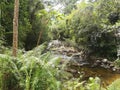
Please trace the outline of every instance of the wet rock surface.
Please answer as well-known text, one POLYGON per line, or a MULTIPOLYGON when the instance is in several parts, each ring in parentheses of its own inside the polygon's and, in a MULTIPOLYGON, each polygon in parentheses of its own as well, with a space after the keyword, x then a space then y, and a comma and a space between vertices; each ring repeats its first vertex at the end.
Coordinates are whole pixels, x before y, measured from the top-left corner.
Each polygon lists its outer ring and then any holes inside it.
POLYGON ((61 58, 63 63, 65 61, 67 61, 65 60, 69 61, 69 63, 79 66, 82 66, 89 63, 87 61, 86 59, 86 56, 84 55, 84 51, 79 51, 75 48, 71 46, 70 46, 64 42, 56 40, 54 40, 48 44, 48 48, 47 48, 52 54, 61 58))
POLYGON ((114 72, 120 73, 120 67, 114 66, 116 65, 112 62, 107 60, 107 59, 104 59, 100 60, 96 60, 91 67, 95 67, 93 68, 98 67, 100 67, 111 70, 114 72))
POLYGON ((67 61, 69 62, 69 64, 76 67, 87 66, 94 68, 98 67, 110 70, 117 73, 120 73, 120 68, 115 66, 116 65, 112 62, 106 59, 102 58, 94 58, 94 60, 89 60, 87 57, 87 55, 85 55, 85 51, 81 50, 82 51, 79 51, 75 48, 71 46, 70 46, 64 42, 58 40, 55 40, 51 41, 48 45, 47 50, 48 50, 54 55, 61 58, 61 64, 67 61))

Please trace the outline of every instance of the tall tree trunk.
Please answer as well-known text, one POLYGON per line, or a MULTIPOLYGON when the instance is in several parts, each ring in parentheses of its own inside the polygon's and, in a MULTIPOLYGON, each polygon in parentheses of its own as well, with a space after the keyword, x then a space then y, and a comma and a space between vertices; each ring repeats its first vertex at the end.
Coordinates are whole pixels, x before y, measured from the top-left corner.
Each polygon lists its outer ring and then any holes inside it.
POLYGON ((14 5, 14 12, 13 25, 13 56, 15 56, 16 58, 17 54, 18 42, 18 23, 19 9, 19 0, 15 0, 14 5))

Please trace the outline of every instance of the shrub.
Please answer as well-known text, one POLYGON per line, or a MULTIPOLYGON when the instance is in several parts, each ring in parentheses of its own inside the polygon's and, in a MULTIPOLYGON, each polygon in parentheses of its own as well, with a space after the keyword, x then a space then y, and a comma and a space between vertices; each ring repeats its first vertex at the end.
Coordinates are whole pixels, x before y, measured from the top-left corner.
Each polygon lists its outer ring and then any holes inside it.
POLYGON ((39 47, 39 48, 35 49, 32 51, 30 51, 18 58, 14 58, 7 55, 5 55, 1 54, 0 57, 0 89, 3 90, 20 90, 18 89, 27 90, 58 90, 60 86, 60 83, 58 79, 57 81, 58 71, 60 71, 56 68, 55 68, 56 66, 59 62, 59 58, 53 57, 50 52, 42 54, 40 53, 42 50, 42 46, 39 47), (39 53, 38 49, 41 51, 39 53))

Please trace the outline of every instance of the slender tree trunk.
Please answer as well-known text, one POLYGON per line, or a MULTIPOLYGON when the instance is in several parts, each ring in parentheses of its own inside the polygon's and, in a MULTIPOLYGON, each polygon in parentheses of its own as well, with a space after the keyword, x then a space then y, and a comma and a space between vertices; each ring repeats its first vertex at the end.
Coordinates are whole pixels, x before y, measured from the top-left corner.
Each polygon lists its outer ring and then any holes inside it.
MULTIPOLYGON (((43 32, 43 31, 42 29, 39 33, 39 36, 37 41, 37 45, 35 46, 38 46, 40 42, 43 32)), ((49 21, 50 20, 45 20, 47 21, 43 20, 44 21, 46 22, 43 24, 47 25, 49 21)))
POLYGON ((13 25, 13 56, 15 56, 16 58, 17 54, 18 42, 18 23, 19 9, 19 0, 15 0, 14 5, 14 12, 13 25))
POLYGON ((42 37, 42 32, 44 31, 40 31, 39 33, 39 37, 37 43, 37 47, 39 45, 41 37, 42 37))
POLYGON ((1 25, 2 21, 2 8, 0 6, 0 26, 3 26, 1 25))

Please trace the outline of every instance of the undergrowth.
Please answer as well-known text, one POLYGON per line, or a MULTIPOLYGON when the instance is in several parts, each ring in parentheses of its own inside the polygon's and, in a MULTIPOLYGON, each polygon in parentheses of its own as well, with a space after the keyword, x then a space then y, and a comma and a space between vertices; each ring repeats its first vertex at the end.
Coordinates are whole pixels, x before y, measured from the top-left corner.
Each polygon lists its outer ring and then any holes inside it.
POLYGON ((24 90, 58 90, 60 86, 60 82, 56 78, 58 74, 59 76, 57 68, 55 68, 57 64, 58 64, 60 59, 52 56, 50 52, 42 54, 41 55, 43 46, 41 46, 37 52, 35 48, 33 51, 30 51, 18 58, 14 58, 8 55, 0 54, 0 89, 3 90, 19 90, 17 89, 24 90), (12 85, 9 85, 10 84, 12 85))
POLYGON ((64 67, 65 68, 67 63, 60 65, 60 58, 56 57, 49 52, 46 52, 45 54, 44 50, 45 46, 43 45, 40 46, 32 50, 27 52, 24 54, 20 54, 19 57, 15 58, 9 55, 1 54, 0 55, 0 90, 119 90, 119 87, 115 87, 115 85, 118 85, 119 81, 119 80, 109 86, 105 88, 102 88, 100 80, 98 77, 94 78, 90 77, 88 81, 81 81, 80 78, 73 78, 69 79, 68 77, 66 80, 67 75, 69 75, 68 73, 64 71, 64 67))

